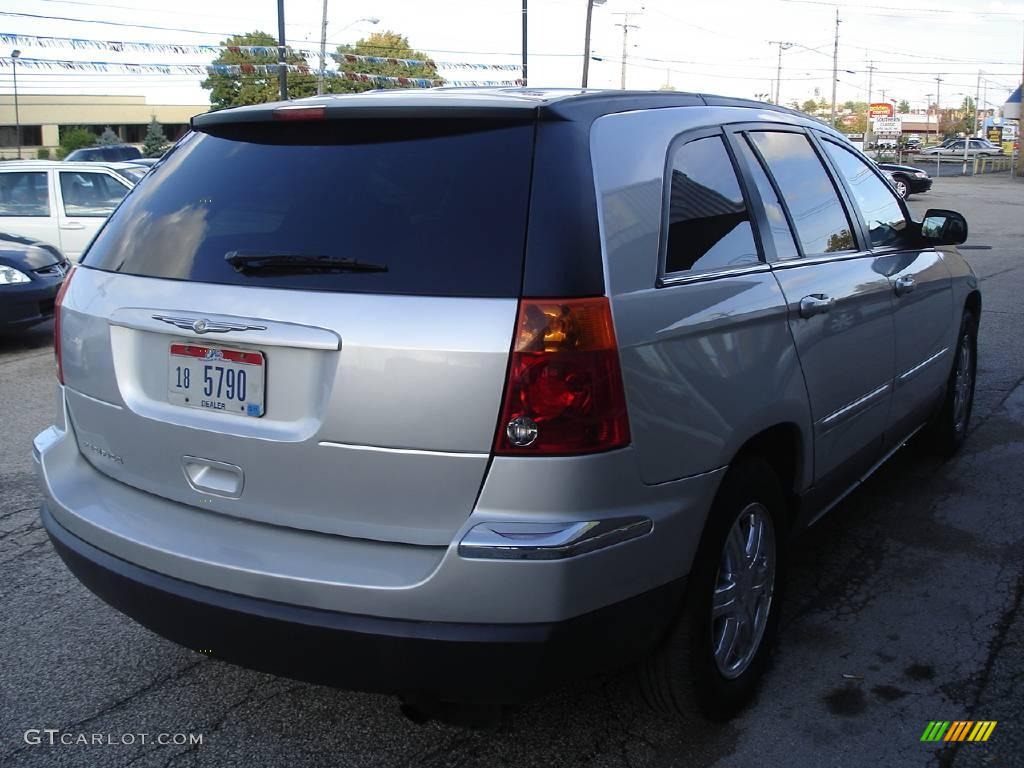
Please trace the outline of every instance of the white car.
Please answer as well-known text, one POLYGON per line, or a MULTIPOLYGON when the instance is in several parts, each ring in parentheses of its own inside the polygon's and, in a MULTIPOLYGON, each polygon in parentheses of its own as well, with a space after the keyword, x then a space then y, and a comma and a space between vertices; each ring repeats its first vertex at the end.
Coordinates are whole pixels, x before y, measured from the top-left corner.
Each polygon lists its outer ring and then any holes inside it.
MULTIPOLYGON (((921 151, 921 155, 963 156, 965 148, 964 139, 951 142, 945 142, 941 145, 926 148, 921 151)), ((967 152, 968 157, 981 156, 994 156, 1003 154, 1002 148, 985 140, 977 139, 971 139, 967 152)))
POLYGON ((86 247, 107 218, 136 183, 128 171, 135 166, 127 163, 65 162, 55 161, 11 161, 0 164, 0 232, 31 238, 58 248, 69 260, 78 261, 86 247))

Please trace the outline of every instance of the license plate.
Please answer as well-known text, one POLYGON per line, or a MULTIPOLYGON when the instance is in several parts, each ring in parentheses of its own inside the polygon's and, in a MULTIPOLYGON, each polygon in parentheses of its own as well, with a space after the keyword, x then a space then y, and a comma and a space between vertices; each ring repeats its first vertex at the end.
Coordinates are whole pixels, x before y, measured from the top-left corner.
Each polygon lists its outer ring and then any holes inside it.
POLYGON ((216 346, 204 346, 182 343, 171 343, 169 353, 168 386, 168 401, 174 404, 250 417, 264 416, 265 360, 263 353, 216 346))

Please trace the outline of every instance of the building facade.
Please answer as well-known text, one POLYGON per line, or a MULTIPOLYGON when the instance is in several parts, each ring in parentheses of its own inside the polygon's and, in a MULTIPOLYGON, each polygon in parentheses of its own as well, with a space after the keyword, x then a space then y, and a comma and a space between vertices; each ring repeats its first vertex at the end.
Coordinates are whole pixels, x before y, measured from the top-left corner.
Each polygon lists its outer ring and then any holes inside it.
MULTIPOLYGON (((59 144, 61 129, 81 127, 100 135, 108 125, 125 143, 141 145, 150 122, 154 117, 160 123, 169 141, 174 141, 186 131, 192 116, 209 110, 209 105, 161 105, 147 103, 145 96, 18 94, 18 116, 21 128, 22 158, 35 160, 41 148, 48 149, 52 158, 59 144)), ((0 98, 0 159, 17 158, 17 137, 14 100, 13 94, 2 94, 0 98)))

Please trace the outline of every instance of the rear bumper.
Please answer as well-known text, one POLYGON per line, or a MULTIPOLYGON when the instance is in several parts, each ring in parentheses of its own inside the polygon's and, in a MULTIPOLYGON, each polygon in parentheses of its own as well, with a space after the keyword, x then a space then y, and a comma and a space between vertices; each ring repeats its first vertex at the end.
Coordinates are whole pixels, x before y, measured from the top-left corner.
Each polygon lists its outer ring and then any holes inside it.
POLYGON ((79 580, 106 602, 157 633, 187 647, 245 667, 307 681, 345 688, 451 701, 472 700, 517 700, 574 678, 627 665, 649 651, 666 632, 682 596, 685 581, 681 579, 616 604, 565 621, 524 624, 453 623, 399 620, 313 609, 230 593, 175 579, 121 560, 92 546, 59 525, 44 502, 39 514, 59 555, 79 580))

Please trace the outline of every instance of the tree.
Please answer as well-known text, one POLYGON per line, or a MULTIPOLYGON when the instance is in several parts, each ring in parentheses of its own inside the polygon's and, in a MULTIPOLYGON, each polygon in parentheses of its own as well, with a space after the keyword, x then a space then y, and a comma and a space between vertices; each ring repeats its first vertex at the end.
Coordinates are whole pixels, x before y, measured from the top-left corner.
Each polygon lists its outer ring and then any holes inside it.
MULTIPOLYGON (((350 46, 339 46, 336 51, 339 57, 349 54, 405 59, 430 60, 428 55, 412 48, 406 37, 390 30, 376 32, 350 46)), ((373 63, 363 60, 339 62, 339 69, 344 72, 380 75, 390 77, 426 78, 441 83, 435 66, 430 64, 407 67, 401 64, 383 63, 373 63)), ((378 84, 363 82, 336 77, 328 77, 325 82, 325 90, 332 93, 358 92, 379 88, 396 88, 401 86, 394 83, 378 84)))
POLYGON ((908 114, 910 111, 910 106, 909 102, 905 98, 898 103, 897 110, 898 114, 908 114))
POLYGON ((59 130, 59 146, 56 152, 57 159, 62 159, 75 150, 80 148, 91 147, 96 144, 97 138, 94 133, 80 126, 61 126, 59 130))
POLYGON ((960 109, 962 116, 957 131, 966 135, 973 135, 975 128, 977 109, 974 99, 967 95, 963 101, 960 109))
POLYGON ((110 126, 107 125, 97 141, 100 146, 105 146, 121 144, 122 142, 116 131, 115 133, 110 126))
POLYGON ((168 142, 164 133, 161 125, 153 115, 143 142, 143 155, 146 157, 159 157, 167 150, 168 142))
MULTIPOLYGON (((270 102, 280 99, 279 76, 276 68, 265 71, 239 74, 210 74, 201 84, 203 88, 210 90, 210 102, 214 110, 244 105, 270 102)), ((214 61, 213 65, 276 65, 278 61, 277 39, 265 32, 255 31, 247 34, 231 36, 220 44, 226 47, 214 61), (264 46, 270 49, 266 53, 230 47, 264 46)), ((289 71, 287 79, 288 98, 299 98, 316 94, 316 75, 289 71)), ((308 63, 300 54, 290 53, 286 55, 286 63, 303 66, 308 63)))
POLYGON ((800 110, 810 115, 814 115, 818 109, 818 102, 812 99, 807 99, 809 100, 804 101, 800 107, 800 110))

